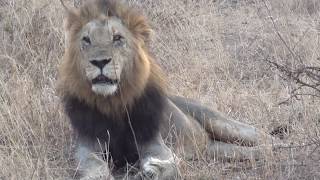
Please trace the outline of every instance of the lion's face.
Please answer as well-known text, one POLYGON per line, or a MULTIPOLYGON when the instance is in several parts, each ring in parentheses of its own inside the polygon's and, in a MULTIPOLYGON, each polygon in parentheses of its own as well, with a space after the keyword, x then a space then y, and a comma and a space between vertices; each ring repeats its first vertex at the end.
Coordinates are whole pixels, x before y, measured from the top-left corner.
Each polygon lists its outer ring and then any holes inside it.
POLYGON ((81 57, 81 61, 80 66, 83 67, 84 74, 91 85, 92 91, 98 94, 106 96, 114 94, 118 89, 125 71, 132 68, 134 56, 132 48, 130 44, 131 38, 129 31, 125 27, 117 17, 103 17, 101 18, 92 20, 85 25, 79 35, 79 45, 81 57))
POLYGON ((161 69, 157 65, 150 54, 148 45, 152 31, 151 27, 141 12, 116 0, 89 0, 79 8, 67 9, 64 23, 65 33, 65 51, 63 59, 59 67, 58 90, 63 97, 72 96, 85 101, 89 104, 100 108, 106 113, 110 113, 119 109, 123 108, 123 105, 132 106, 137 98, 141 97, 147 87, 155 87, 162 91, 165 85, 161 69), (104 103, 107 105, 100 105, 104 103))

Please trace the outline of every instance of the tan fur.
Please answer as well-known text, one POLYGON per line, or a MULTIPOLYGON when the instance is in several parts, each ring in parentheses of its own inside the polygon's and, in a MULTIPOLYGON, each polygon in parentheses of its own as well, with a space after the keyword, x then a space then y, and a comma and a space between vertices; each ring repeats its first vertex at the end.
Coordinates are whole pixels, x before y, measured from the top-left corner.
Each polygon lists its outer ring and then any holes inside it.
MULTIPOLYGON (((154 87, 166 94, 166 83, 162 72, 160 68, 149 53, 147 44, 151 35, 152 31, 145 17, 136 10, 125 5, 116 0, 95 0, 88 2, 79 9, 69 9, 65 8, 67 12, 67 18, 65 22, 65 27, 67 42, 63 60, 59 68, 58 91, 61 97, 74 96, 91 106, 97 108, 103 113, 116 116, 126 114, 124 112, 127 107, 129 109, 134 106, 134 100, 142 95, 147 86, 154 87), (118 93, 106 96, 97 94, 92 90, 90 81, 88 81, 83 65, 80 61, 81 55, 79 38, 84 26, 89 22, 96 20, 103 22, 107 21, 112 17, 116 17, 120 19, 127 31, 129 31, 131 39, 128 41, 132 56, 123 58, 133 60, 132 65, 125 67, 119 83, 119 89, 118 93)), ((166 99, 166 103, 163 114, 164 126, 153 140, 148 143, 138 145, 141 158, 140 165, 142 174, 147 175, 153 174, 154 179, 175 179, 178 172, 176 165, 180 162, 174 153, 164 142, 162 138, 167 139, 172 139, 173 148, 176 151, 182 150, 187 157, 193 158, 195 155, 200 157, 206 152, 211 156, 216 158, 219 157, 230 159, 247 159, 259 157, 259 150, 253 149, 253 147, 242 147, 257 145, 261 144, 262 139, 272 142, 274 139, 253 127, 233 120, 224 116, 217 112, 202 106, 197 103, 185 98, 171 96, 166 99)), ((110 176, 107 163, 98 159, 91 155, 97 151, 96 147, 97 143, 83 139, 80 143, 78 150, 80 166, 88 170, 88 174, 84 169, 84 177, 92 180, 91 176, 99 176, 100 170, 106 169, 105 175, 110 176)), ((106 49, 108 46, 101 46, 106 49)))
POLYGON ((63 60, 59 68, 59 73, 58 90, 61 96, 72 95, 87 102, 89 105, 98 107, 102 112, 106 113, 121 114, 119 113, 125 105, 128 109, 133 105, 134 99, 138 97, 143 93, 144 89, 147 85, 156 87, 164 92, 166 87, 162 72, 149 53, 147 49, 146 44, 149 40, 152 30, 148 24, 146 18, 135 10, 123 4, 119 4, 115 1, 108 1, 108 8, 107 10, 100 0, 96 1, 91 1, 87 3, 79 9, 73 9, 69 11, 65 23, 65 27, 69 43, 66 48, 63 60), (132 46, 135 48, 134 63, 132 74, 127 74, 125 79, 121 80, 120 93, 114 96, 106 97, 93 93, 89 84, 84 77, 84 71, 82 73, 79 61, 80 57, 80 51, 78 46, 77 37, 84 25, 94 19, 101 19, 106 18, 105 15, 101 15, 106 11, 109 16, 117 16, 122 21, 132 34, 133 36, 132 46))

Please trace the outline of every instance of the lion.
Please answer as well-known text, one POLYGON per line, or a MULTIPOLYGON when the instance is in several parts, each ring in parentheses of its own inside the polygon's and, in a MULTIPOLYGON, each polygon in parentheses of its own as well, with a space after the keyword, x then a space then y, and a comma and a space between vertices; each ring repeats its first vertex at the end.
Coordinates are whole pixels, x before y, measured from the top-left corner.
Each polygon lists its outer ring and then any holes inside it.
POLYGON ((69 8, 61 1, 66 13, 64 24, 65 34, 65 50, 62 62, 59 67, 58 84, 58 92, 64 105, 66 114, 70 120, 72 126, 78 137, 77 149, 75 154, 81 174, 81 179, 117 179, 122 169, 129 166, 136 167, 137 171, 131 175, 129 179, 180 179, 179 166, 180 159, 194 159, 200 153, 216 158, 233 159, 248 159, 260 157, 259 151, 253 146, 259 145, 263 140, 272 140, 274 138, 251 126, 228 118, 218 112, 205 107, 193 100, 182 97, 170 95, 167 90, 167 82, 164 74, 152 55, 149 48, 150 39, 153 32, 145 16, 138 10, 122 1, 110 0, 89 0, 78 8, 69 8), (180 150, 183 157, 177 155, 180 150))

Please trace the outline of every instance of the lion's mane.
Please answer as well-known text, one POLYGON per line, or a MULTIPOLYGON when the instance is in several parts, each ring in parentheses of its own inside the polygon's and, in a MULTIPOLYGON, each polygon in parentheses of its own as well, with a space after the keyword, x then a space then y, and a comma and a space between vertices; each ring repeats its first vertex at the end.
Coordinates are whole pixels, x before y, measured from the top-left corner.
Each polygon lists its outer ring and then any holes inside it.
POLYGON ((65 28, 67 32, 67 45, 62 63, 59 68, 59 76, 58 87, 59 93, 63 96, 75 96, 84 101, 89 105, 98 107, 100 111, 108 114, 113 113, 118 113, 125 105, 128 108, 134 105, 134 101, 143 94, 147 86, 152 86, 164 92, 165 87, 165 83, 161 69, 157 66, 149 52, 147 43, 148 43, 152 30, 144 16, 134 8, 130 7, 125 4, 119 3, 115 0, 106 0, 108 1, 99 0, 95 1, 90 1, 78 9, 73 10, 69 12, 65 22, 65 28), (134 39, 133 44, 136 52, 135 56, 133 69, 130 72, 130 74, 126 74, 125 79, 121 80, 121 84, 120 91, 113 96, 107 97, 103 97, 92 92, 89 82, 86 81, 84 74, 81 70, 79 61, 80 51, 76 39, 83 26, 93 19, 99 19, 100 14, 119 17, 133 35, 134 39))
POLYGON ((136 9, 115 1, 107 0, 97 0, 88 2, 78 9, 70 10, 65 21, 66 37, 66 47, 63 60, 59 68, 58 87, 58 92, 64 103, 66 112, 69 117, 74 128, 80 136, 93 140, 99 139, 104 142, 109 144, 109 150, 115 164, 122 165, 126 162, 135 162, 137 159, 137 150, 134 142, 143 143, 147 142, 153 138, 158 132, 162 117, 166 99, 165 85, 160 67, 154 61, 148 50, 148 42, 152 31, 145 17, 136 9), (130 71, 126 73, 123 79, 121 79, 120 86, 114 95, 104 96, 96 94, 91 90, 90 83, 85 77, 84 73, 81 69, 79 61, 80 53, 77 40, 77 37, 83 26, 94 19, 98 19, 101 15, 118 17, 132 34, 134 38, 133 45, 135 52, 134 65, 130 71))

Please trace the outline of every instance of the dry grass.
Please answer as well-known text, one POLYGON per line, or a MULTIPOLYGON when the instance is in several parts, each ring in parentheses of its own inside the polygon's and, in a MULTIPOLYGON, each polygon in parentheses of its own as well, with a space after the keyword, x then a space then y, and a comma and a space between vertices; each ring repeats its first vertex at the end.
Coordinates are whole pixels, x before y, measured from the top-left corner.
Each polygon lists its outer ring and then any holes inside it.
MULTIPOLYGON (((280 124, 290 125, 290 132, 284 141, 291 147, 278 150, 276 154, 260 161, 223 163, 207 159, 195 162, 189 162, 182 168, 186 179, 281 179, 316 179, 320 177, 320 100, 313 97, 305 97, 301 100, 293 99, 278 105, 290 96, 289 92, 292 87, 292 82, 283 81, 277 72, 264 61, 267 57, 278 62, 291 65, 308 64, 319 66, 320 50, 320 2, 316 0, 266 0, 268 11, 262 0, 174 0, 134 0, 130 1, 141 7, 148 16, 156 31, 152 47, 158 61, 166 71, 171 85, 171 92, 189 97, 197 98, 205 104, 218 109, 236 119, 251 124, 268 131, 280 124), (295 55, 289 52, 275 32, 277 29, 295 55), (275 21, 276 29, 270 21, 270 14, 275 21), (299 56, 300 61, 294 56, 299 56)), ((68 121, 64 115, 58 98, 55 92, 56 68, 62 56, 64 43, 62 29, 62 8, 58 1, 42 0, 0 0, 0 156, 0 179, 66 179, 72 177, 75 167, 72 159, 73 139, 68 121)))

